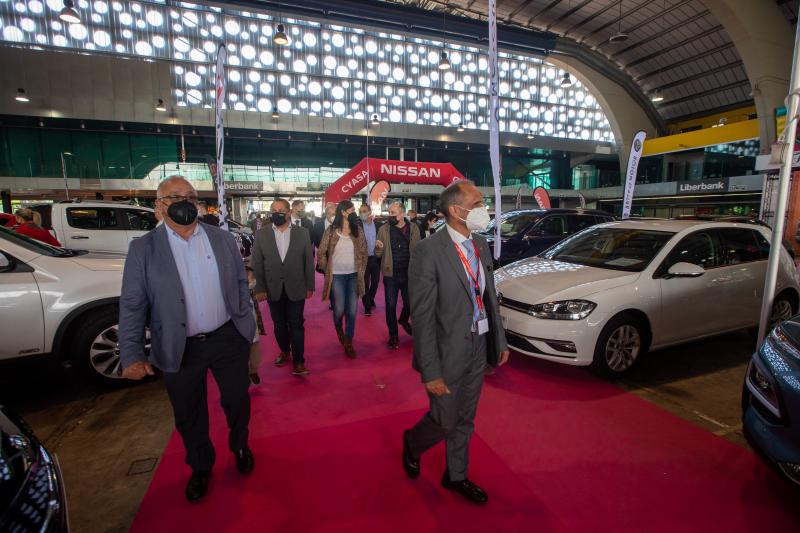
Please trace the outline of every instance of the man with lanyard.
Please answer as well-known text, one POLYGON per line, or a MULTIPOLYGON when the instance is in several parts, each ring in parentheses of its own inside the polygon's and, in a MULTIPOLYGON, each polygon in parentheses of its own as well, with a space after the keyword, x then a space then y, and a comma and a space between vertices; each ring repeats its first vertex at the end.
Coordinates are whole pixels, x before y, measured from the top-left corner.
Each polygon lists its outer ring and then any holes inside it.
POLYGON ((402 204, 395 202, 389 208, 389 216, 388 223, 380 228, 377 233, 375 252, 376 256, 381 259, 381 269, 384 279, 386 318, 389 335, 388 345, 394 349, 399 349, 398 322, 408 335, 412 335, 412 328, 409 322, 410 313, 409 308, 408 288, 409 278, 408 271, 411 255, 414 249, 420 241, 419 229, 415 224, 411 224, 405 217, 405 209, 402 204), (403 307, 398 321, 396 306, 397 307, 398 294, 403 298, 403 307))
POLYGON ((362 204, 359 209, 359 214, 367 243, 368 259, 365 275, 365 293, 362 299, 365 316, 371 316, 372 310, 375 306, 374 298, 377 292, 380 276, 380 263, 378 258, 375 254, 376 241, 379 224, 376 223, 371 211, 369 204, 362 204))
POLYGON ((441 194, 440 205, 447 219, 446 230, 437 232, 419 243, 413 254, 409 271, 411 306, 414 329, 414 367, 421 375, 429 401, 430 409, 417 424, 403 434, 403 469, 412 480, 420 475, 420 455, 441 441, 445 440, 447 465, 441 481, 442 486, 459 494, 473 503, 484 504, 488 501, 487 493, 467 478, 468 449, 487 363, 493 366, 505 364, 509 355, 505 334, 501 325, 492 271, 491 253, 484 237, 470 232, 485 228, 489 219, 480 191, 469 181, 460 181, 446 188, 441 194))

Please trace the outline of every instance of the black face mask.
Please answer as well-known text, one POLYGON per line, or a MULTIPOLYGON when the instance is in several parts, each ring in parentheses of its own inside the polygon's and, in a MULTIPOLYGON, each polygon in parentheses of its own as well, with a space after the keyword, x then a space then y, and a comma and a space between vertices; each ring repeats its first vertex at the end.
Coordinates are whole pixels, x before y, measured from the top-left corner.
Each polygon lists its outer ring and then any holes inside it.
POLYGON ((286 216, 284 213, 274 212, 275 213, 271 213, 271 220, 274 225, 279 227, 283 226, 286 222, 286 216))
POLYGON ((187 200, 183 200, 169 205, 167 212, 170 219, 177 224, 183 226, 189 226, 197 219, 198 213, 197 205, 187 200))
POLYGON ((398 219, 394 217, 391 217, 388 222, 392 226, 397 226, 399 223, 398 219))
POLYGON ((359 224, 360 220, 358 216, 355 212, 348 214, 347 218, 349 225, 354 226, 358 224, 359 224))

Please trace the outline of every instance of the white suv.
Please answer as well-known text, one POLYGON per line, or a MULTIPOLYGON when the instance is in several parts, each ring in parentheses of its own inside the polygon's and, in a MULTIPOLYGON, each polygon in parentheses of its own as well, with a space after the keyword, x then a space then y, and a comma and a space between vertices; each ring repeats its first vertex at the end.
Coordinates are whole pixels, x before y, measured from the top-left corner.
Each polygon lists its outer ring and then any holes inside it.
POLYGON ((53 233, 64 248, 97 251, 107 251, 127 253, 130 241, 141 236, 156 227, 157 222, 153 209, 121 202, 95 201, 67 201, 58 203, 38 205, 33 207, 42 217, 42 225, 53 233))
POLYGON ((87 372, 89 376, 107 383, 121 382, 121 373, 117 341, 118 327, 118 308, 125 255, 114 253, 88 253, 53 247, 0 227, 0 342, 0 361, 49 354, 61 361, 71 361, 87 372))

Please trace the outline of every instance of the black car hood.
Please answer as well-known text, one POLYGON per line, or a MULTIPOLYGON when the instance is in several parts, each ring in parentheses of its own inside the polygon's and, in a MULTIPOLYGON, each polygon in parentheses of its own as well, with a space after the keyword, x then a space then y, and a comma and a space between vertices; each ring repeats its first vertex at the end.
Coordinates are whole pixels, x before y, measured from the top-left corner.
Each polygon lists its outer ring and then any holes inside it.
POLYGON ((4 512, 10 508, 27 476, 32 465, 37 459, 36 455, 39 445, 31 429, 22 419, 0 406, 0 522, 2 522, 4 512), (25 442, 28 446, 22 446, 25 442))

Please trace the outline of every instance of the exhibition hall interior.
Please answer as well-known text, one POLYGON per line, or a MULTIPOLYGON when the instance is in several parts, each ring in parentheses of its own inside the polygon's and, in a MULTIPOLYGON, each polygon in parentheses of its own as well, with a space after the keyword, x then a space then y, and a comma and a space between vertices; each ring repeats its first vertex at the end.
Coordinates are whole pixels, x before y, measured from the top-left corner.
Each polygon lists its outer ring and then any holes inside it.
POLYGON ((800 517, 800 226, 800 118, 799 0, 236 0, 0 0, 0 532, 236 531, 295 532, 616 532, 797 531, 800 517))

